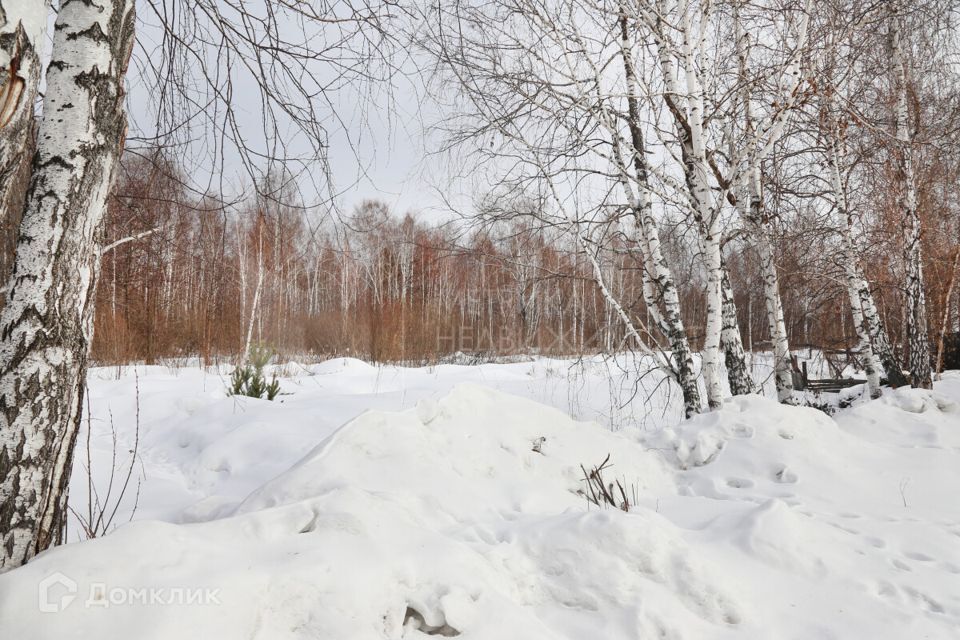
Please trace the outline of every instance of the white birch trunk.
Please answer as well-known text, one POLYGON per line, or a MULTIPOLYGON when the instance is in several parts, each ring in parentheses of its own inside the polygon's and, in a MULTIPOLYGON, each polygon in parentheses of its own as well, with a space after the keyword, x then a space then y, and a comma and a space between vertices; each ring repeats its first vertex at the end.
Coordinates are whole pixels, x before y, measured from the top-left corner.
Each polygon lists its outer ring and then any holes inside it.
MULTIPOLYGON (((881 363, 872 346, 869 329, 871 320, 864 312, 864 298, 869 295, 869 289, 866 280, 859 276, 855 268, 847 267, 847 286, 851 304, 852 316, 858 338, 858 352, 862 355, 864 368, 868 383, 868 387, 871 398, 879 398, 882 394, 880 383, 880 371, 881 363)), ((853 256, 848 252, 846 262, 853 256)))
MULTIPOLYGON (((832 129, 826 133, 828 150, 827 161, 831 171, 830 181, 835 204, 843 221, 843 265, 852 312, 858 337, 858 348, 864 356, 865 365, 886 373, 888 383, 895 388, 907 384, 902 368, 889 340, 859 260, 860 252, 854 237, 854 224, 847 200, 846 189, 841 176, 841 169, 844 165, 842 139, 833 122, 832 129)), ((871 395, 879 395, 879 380, 876 387, 871 384, 871 395)), ((868 383, 871 376, 868 371, 868 383)))
POLYGON ((755 392, 755 387, 745 353, 738 318, 738 313, 733 290, 725 264, 722 260, 721 265, 721 314, 722 318, 721 345, 727 372, 728 381, 732 395, 743 395, 755 392))
POLYGON ((894 121, 901 194, 900 205, 903 216, 905 244, 906 279, 905 287, 906 303, 906 336, 909 346, 909 366, 912 387, 932 388, 930 355, 922 262, 921 225, 919 217, 913 161, 912 136, 909 126, 907 63, 902 44, 902 28, 899 17, 895 14, 896 4, 891 2, 889 19, 890 59, 896 94, 894 121))
POLYGON ((695 223, 700 233, 707 279, 705 336, 703 349, 702 366, 709 409, 721 408, 723 400, 720 357, 722 325, 722 273, 721 244, 718 212, 714 210, 711 190, 707 179, 708 171, 703 126, 704 102, 700 80, 696 72, 700 42, 695 33, 688 12, 683 13, 683 40, 679 54, 684 74, 685 88, 681 89, 674 62, 672 45, 661 16, 651 20, 657 40, 659 60, 666 90, 665 97, 676 122, 681 145, 684 172, 695 223))
POLYGON ((746 211, 738 198, 738 208, 750 231, 759 257, 767 322, 773 348, 775 384, 779 402, 791 405, 795 400, 793 394, 793 379, 788 337, 785 325, 773 244, 771 240, 771 226, 763 214, 762 196, 759 183, 760 178, 758 169, 749 172, 749 203, 746 211))
MULTIPOLYGON (((772 226, 764 208, 762 186, 762 157, 756 153, 756 126, 751 105, 752 97, 748 72, 750 43, 748 33, 741 29, 738 3, 734 8, 733 18, 735 22, 740 81, 743 85, 742 92, 742 105, 747 143, 751 145, 746 161, 747 165, 743 174, 747 207, 743 206, 742 198, 737 199, 737 207, 753 238, 759 256, 767 321, 773 349, 775 385, 779 402, 787 404, 793 404, 793 379, 788 338, 785 325, 772 237, 772 226)), ((784 90, 788 97, 787 104, 791 108, 799 83, 799 64, 788 65, 784 90)), ((771 136, 779 137, 786 122, 785 117, 779 121, 775 119, 773 125, 779 124, 779 129, 771 130, 771 136)), ((805 11, 801 29, 801 45, 805 43, 808 15, 805 11)))
POLYGON ((857 349, 862 358, 871 398, 881 397, 880 374, 881 363, 874 348, 870 328, 872 323, 879 320, 865 313, 865 306, 869 308, 869 304, 865 305, 865 298, 870 296, 868 284, 862 276, 858 266, 857 252, 853 238, 853 221, 847 204, 846 193, 840 173, 839 142, 836 138, 836 131, 830 131, 828 145, 828 162, 831 173, 831 188, 833 192, 835 205, 843 220, 842 235, 843 249, 841 255, 853 321, 858 340, 857 349))
POLYGON ((656 40, 661 70, 665 85, 664 98, 676 124, 693 221, 699 232, 707 278, 705 331, 702 367, 710 409, 722 406, 723 390, 721 379, 721 348, 726 356, 728 379, 732 393, 751 393, 754 389, 743 349, 734 301, 728 284, 724 286, 725 275, 721 251, 720 204, 712 192, 708 178, 711 171, 707 157, 705 119, 705 101, 702 57, 709 7, 705 8, 697 26, 691 18, 692 9, 685 3, 679 9, 681 40, 678 46, 673 43, 663 16, 674 9, 673 3, 664 3, 657 12, 645 12, 641 9, 642 17, 651 28, 656 40), (683 83, 678 79, 674 56, 679 62, 683 83))
MULTIPOLYGON (((900 361, 896 354, 885 330, 883 322, 871 292, 868 287, 861 289, 861 302, 866 326, 871 336, 871 343, 883 367, 890 385, 895 387, 904 386, 908 383, 901 366, 900 361)), ((861 269, 857 266, 859 276, 866 284, 866 279, 861 269)))
POLYGON ((247 327, 242 358, 242 360, 245 364, 249 359, 251 351, 252 341, 254 328, 259 318, 259 311, 265 275, 265 271, 263 257, 262 218, 258 218, 257 226, 258 232, 257 273, 257 279, 247 327))
MULTIPOLYGON (((626 11, 621 7, 620 16, 621 40, 621 53, 628 90, 628 123, 631 135, 631 152, 638 195, 632 204, 640 235, 640 243, 644 256, 645 269, 644 276, 645 283, 644 292, 646 306, 657 318, 658 323, 670 342, 674 363, 675 377, 684 397, 685 414, 687 418, 701 411, 701 399, 694 368, 692 353, 682 319, 679 298, 673 275, 663 254, 657 223, 653 215, 643 136, 640 126, 639 97, 636 73, 629 45, 629 33, 626 11)), ((625 188, 628 198, 632 198, 632 190, 625 188)))
MULTIPOLYGON (((652 212, 652 203, 640 116, 638 81, 631 50, 631 37, 626 8, 621 4, 617 10, 620 41, 620 54, 627 91, 627 115, 613 114, 606 104, 607 96, 600 91, 603 75, 590 58, 585 58, 593 73, 592 90, 595 94, 597 117, 610 136, 611 153, 609 158, 615 166, 617 177, 635 222, 635 240, 640 249, 644 266, 642 291, 647 310, 659 331, 669 339, 672 359, 658 358, 660 365, 679 385, 683 396, 685 417, 689 417, 701 411, 701 401, 691 351, 680 312, 679 297, 672 274, 663 254, 656 222, 652 212), (622 138, 619 119, 625 119, 630 134, 629 141, 622 138)), ((594 256, 588 255, 595 268, 595 278, 603 296, 613 312, 624 321, 628 335, 633 335, 640 341, 630 319, 603 280, 603 273, 596 271, 598 264, 594 256)), ((569 72, 574 76, 578 72, 565 54, 569 72)), ((587 249, 577 231, 577 242, 587 249)), ((559 207, 564 206, 554 192, 554 197, 559 207)))
POLYGON ((93 295, 99 269, 98 254, 102 222, 126 131, 123 80, 133 43, 134 27, 133 0, 98 0, 98 4, 74 0, 62 2, 56 21, 52 56, 46 78, 46 93, 31 181, 21 225, 14 270, 8 282, 8 301, 0 317, 0 537, 0 571, 12 569, 61 539, 65 519, 68 483, 81 407, 93 316, 93 295))
POLYGON ((793 379, 790 349, 784 317, 782 301, 779 290, 779 282, 773 247, 768 234, 763 232, 757 243, 760 255, 767 320, 773 346, 775 381, 779 402, 791 405, 795 400, 793 394, 793 379))
POLYGON ((720 240, 717 234, 709 234, 704 240, 704 254, 708 276, 706 306, 706 319, 703 352, 703 371, 710 410, 718 409, 722 406, 723 396, 720 371, 720 354, 722 323, 722 296, 720 240))

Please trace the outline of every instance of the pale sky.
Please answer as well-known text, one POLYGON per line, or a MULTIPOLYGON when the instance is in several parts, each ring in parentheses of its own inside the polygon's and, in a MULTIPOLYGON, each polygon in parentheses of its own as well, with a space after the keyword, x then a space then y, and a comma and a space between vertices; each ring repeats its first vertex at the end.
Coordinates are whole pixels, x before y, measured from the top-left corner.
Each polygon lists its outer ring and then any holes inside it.
MULTIPOLYGON (((393 76, 388 84, 381 83, 335 92, 332 107, 318 100, 314 103, 325 118, 323 124, 330 136, 329 160, 340 209, 347 212, 364 200, 373 198, 386 201, 398 216, 414 210, 420 219, 432 221, 446 219, 451 215, 436 187, 445 183, 444 192, 456 202, 469 202, 464 185, 450 185, 444 176, 444 167, 428 157, 430 145, 424 138, 425 127, 440 117, 438 107, 428 99, 420 76, 411 69, 393 76)), ((128 77, 131 136, 139 134, 149 137, 154 129, 154 88, 146 85, 138 69, 138 61, 158 59, 160 32, 149 12, 139 12, 138 43, 128 77)), ((209 146, 218 138, 209 121, 221 122, 212 110, 207 123, 192 134, 190 144, 178 153, 189 175, 202 189, 208 182, 216 190, 221 189, 209 146)), ((244 140, 263 146, 261 111, 257 88, 250 77, 237 74, 234 105, 244 140)), ((223 163, 223 191, 228 193, 250 185, 250 180, 236 153, 226 153, 223 163)), ((309 146, 297 139, 303 133, 294 129, 284 140, 297 154, 309 151, 309 146)), ((300 183, 306 200, 318 200, 316 191, 304 179, 300 183)), ((331 72, 319 64, 316 69, 317 77, 331 72)), ((291 25, 292 33, 302 33, 296 25, 291 25)))

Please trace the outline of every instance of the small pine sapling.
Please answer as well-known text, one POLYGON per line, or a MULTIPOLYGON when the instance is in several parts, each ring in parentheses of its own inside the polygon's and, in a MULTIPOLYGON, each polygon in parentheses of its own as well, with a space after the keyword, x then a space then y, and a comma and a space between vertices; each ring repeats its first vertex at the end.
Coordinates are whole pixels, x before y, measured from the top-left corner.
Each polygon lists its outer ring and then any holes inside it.
POLYGON ((235 396, 239 395, 257 398, 265 398, 272 401, 280 394, 280 386, 275 372, 268 382, 265 376, 264 369, 273 355, 269 349, 262 346, 255 346, 251 348, 245 363, 236 367, 231 375, 228 395, 235 396))

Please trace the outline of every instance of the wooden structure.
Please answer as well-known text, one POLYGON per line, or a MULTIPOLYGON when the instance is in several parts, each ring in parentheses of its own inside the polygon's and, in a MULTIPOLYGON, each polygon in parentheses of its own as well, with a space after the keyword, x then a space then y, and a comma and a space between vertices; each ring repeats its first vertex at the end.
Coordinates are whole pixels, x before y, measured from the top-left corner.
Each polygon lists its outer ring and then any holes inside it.
POLYGON ((805 361, 798 367, 796 356, 792 356, 794 388, 799 391, 810 391, 816 393, 838 393, 844 389, 867 383, 864 379, 838 377, 830 379, 812 379, 808 378, 807 364, 805 361))

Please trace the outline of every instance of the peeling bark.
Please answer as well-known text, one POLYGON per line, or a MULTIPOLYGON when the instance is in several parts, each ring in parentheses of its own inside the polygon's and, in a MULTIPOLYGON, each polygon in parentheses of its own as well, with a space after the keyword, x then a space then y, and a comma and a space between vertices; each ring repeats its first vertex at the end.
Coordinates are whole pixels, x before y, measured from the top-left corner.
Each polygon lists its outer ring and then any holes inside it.
POLYGON ((23 181, 17 178, 28 170, 34 129, 34 104, 37 94, 41 68, 40 55, 50 7, 50 0, 1 0, 0 5, 0 213, 6 221, 20 213, 12 210, 19 205, 18 191, 23 181))
POLYGON ((8 302, 0 317, 0 434, 0 572, 21 565, 35 554, 60 541, 65 520, 68 484, 83 395, 83 386, 92 331, 93 293, 97 280, 101 222, 126 131, 123 81, 134 38, 133 0, 63 0, 56 20, 52 57, 47 73, 44 107, 13 273, 8 283, 8 302))

